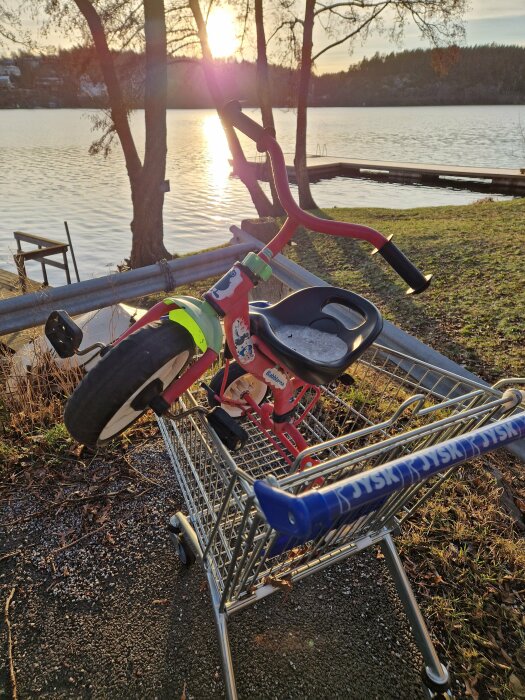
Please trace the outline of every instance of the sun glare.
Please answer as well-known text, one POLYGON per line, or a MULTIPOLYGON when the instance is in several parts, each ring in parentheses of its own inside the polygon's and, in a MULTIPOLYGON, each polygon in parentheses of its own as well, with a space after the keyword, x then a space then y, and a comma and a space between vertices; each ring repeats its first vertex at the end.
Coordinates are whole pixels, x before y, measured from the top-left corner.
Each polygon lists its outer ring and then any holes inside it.
POLYGON ((225 8, 215 8, 211 12, 208 18, 207 25, 208 39, 211 52, 215 58, 224 58, 232 55, 237 50, 239 43, 236 33, 236 24, 234 16, 232 12, 225 8))
POLYGON ((204 134, 206 141, 208 154, 208 173, 211 197, 216 197, 220 202, 224 190, 228 181, 231 170, 229 162, 230 153, 225 134, 217 114, 213 114, 205 118, 203 125, 204 134))

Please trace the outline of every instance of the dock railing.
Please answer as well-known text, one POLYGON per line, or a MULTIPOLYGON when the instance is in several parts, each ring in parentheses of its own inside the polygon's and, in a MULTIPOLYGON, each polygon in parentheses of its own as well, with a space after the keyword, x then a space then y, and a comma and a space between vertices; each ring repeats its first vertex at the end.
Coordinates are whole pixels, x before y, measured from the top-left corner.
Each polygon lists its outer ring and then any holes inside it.
POLYGON ((47 265, 65 270, 67 285, 71 284, 71 280, 67 257, 67 253, 69 248, 68 244, 57 241, 37 235, 27 233, 20 231, 15 231, 13 234, 17 244, 17 251, 14 255, 14 259, 19 277, 21 290, 24 294, 27 290, 27 282, 28 278, 25 266, 26 261, 31 260, 38 260, 41 266, 44 286, 49 286, 46 267, 47 265), (23 251, 21 243, 24 242, 37 246, 36 250, 23 251), (51 259, 50 256, 62 254, 63 262, 51 259))

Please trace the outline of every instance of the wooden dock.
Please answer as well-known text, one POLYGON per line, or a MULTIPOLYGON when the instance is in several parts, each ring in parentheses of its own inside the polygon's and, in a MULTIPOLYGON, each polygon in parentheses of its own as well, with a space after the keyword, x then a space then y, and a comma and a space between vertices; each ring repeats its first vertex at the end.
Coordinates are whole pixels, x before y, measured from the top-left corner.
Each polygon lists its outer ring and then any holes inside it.
MULTIPOLYGON (((0 351, 2 348, 15 352, 32 339, 38 333, 37 329, 32 328, 8 334, 0 337, 0 351)), ((6 299, 23 294, 20 283, 19 276, 15 273, 0 269, 0 301, 6 299)), ((26 278, 26 293, 37 291, 43 287, 42 283, 26 278)))
MULTIPOLYGON (((525 196, 525 169, 507 169, 464 167, 401 162, 366 160, 352 160, 348 159, 337 161, 325 156, 312 156, 307 159, 307 166, 311 181, 339 177, 364 178, 387 182, 399 182, 441 187, 452 187, 476 191, 525 196)), ((259 179, 265 179, 265 168, 263 163, 252 161, 252 165, 257 168, 259 179)), ((293 182, 295 178, 293 163, 289 155, 286 159, 289 178, 293 182)))

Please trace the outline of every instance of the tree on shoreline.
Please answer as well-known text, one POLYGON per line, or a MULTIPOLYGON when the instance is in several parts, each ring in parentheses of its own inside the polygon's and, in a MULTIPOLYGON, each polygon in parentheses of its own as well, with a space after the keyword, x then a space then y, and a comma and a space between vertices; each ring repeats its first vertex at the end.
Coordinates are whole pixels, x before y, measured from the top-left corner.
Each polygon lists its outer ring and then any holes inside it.
POLYGON ((349 46, 359 37, 363 42, 373 28, 381 29, 384 17, 388 15, 391 37, 400 40, 407 21, 412 19, 422 36, 434 46, 446 45, 456 40, 464 32, 460 22, 467 5, 467 0, 351 0, 335 2, 316 0, 305 0, 303 14, 298 14, 302 4, 294 0, 281 0, 282 15, 279 24, 274 33, 282 32, 288 55, 296 57, 298 72, 296 140, 294 162, 300 204, 303 208, 312 209, 317 207, 311 192, 307 170, 307 110, 312 74, 316 60, 332 49, 345 44, 349 46), (323 27, 327 41, 320 47, 314 47, 314 28, 317 24, 323 27))
POLYGON ((133 210, 133 219, 131 223, 132 239, 130 265, 134 268, 154 263, 161 259, 171 257, 163 242, 163 208, 166 185, 165 177, 167 146, 166 117, 167 83, 167 45, 164 0, 146 0, 142 3, 143 15, 142 22, 135 16, 121 17, 110 1, 98 11, 91 0, 73 0, 88 26, 96 51, 108 93, 110 122, 98 145, 107 147, 107 140, 117 133, 124 156, 130 185, 133 210), (135 32, 143 31, 145 58, 145 83, 144 96, 145 142, 144 157, 141 161, 129 124, 129 112, 122 87, 117 74, 113 57, 108 45, 108 34, 112 29, 111 25, 124 21, 134 28, 135 32))
MULTIPOLYGON (((269 69, 264 19, 264 4, 263 0, 254 0, 254 9, 256 32, 256 46, 257 50, 256 63, 256 73, 257 91, 263 126, 271 132, 275 133, 275 126, 271 96, 269 69)), ((285 213, 278 198, 273 176, 273 172, 267 162, 267 174, 269 181, 274 210, 273 215, 280 216, 285 213)))
POLYGON ((234 128, 222 116, 220 109, 225 101, 221 87, 215 72, 212 53, 210 49, 205 19, 202 13, 199 0, 189 0, 188 4, 194 20, 196 27, 202 54, 201 65, 209 91, 220 118, 232 157, 234 172, 246 187, 259 216, 266 217, 277 213, 258 182, 254 169, 248 163, 234 128))
MULTIPOLYGON (((118 137, 124 156, 131 192, 133 218, 131 222, 132 242, 130 265, 134 268, 154 263, 162 259, 172 257, 163 244, 163 205, 167 184, 165 178, 167 146, 166 120, 167 98, 167 42, 166 11, 164 0, 143 0, 132 6, 119 0, 52 0, 41 10, 44 14, 38 15, 38 7, 31 7, 30 11, 40 22, 44 35, 54 26, 69 31, 80 31, 87 42, 93 43, 106 88, 109 107, 106 118, 97 118, 95 125, 103 130, 102 136, 89 148, 91 153, 108 152, 114 137, 118 137), (144 156, 141 160, 129 123, 129 106, 115 63, 115 49, 125 49, 130 46, 139 46, 144 53, 144 105, 145 133, 144 156)), ((10 41, 18 41, 22 15, 26 7, 22 4, 15 13, 8 10, 8 4, 0 0, 0 33, 10 41)))
POLYGON ((4 2, 0 2, 0 47, 5 43, 16 45, 29 47, 30 43, 30 38, 27 33, 22 31, 20 19, 20 13, 4 2))

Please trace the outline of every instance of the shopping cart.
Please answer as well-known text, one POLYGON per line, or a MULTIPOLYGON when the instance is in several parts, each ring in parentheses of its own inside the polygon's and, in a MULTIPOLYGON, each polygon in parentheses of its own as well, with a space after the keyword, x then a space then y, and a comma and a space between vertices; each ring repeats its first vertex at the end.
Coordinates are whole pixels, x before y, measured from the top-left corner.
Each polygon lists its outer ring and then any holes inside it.
POLYGON ((243 450, 230 454, 208 423, 204 389, 192 389, 183 396, 177 414, 158 420, 186 504, 187 516, 178 512, 171 520, 171 531, 184 563, 200 560, 207 576, 217 626, 227 697, 237 697, 227 629, 228 616, 278 590, 373 545, 380 545, 424 661, 424 680, 429 697, 445 695, 449 688, 449 674, 438 658, 393 541, 391 533, 425 501, 459 464, 525 437, 525 379, 504 380, 489 388, 377 344, 372 345, 350 369, 351 376, 322 390, 322 395, 314 410, 297 418, 297 426, 311 445, 295 459, 277 440, 246 418, 243 424, 250 437, 243 450))

